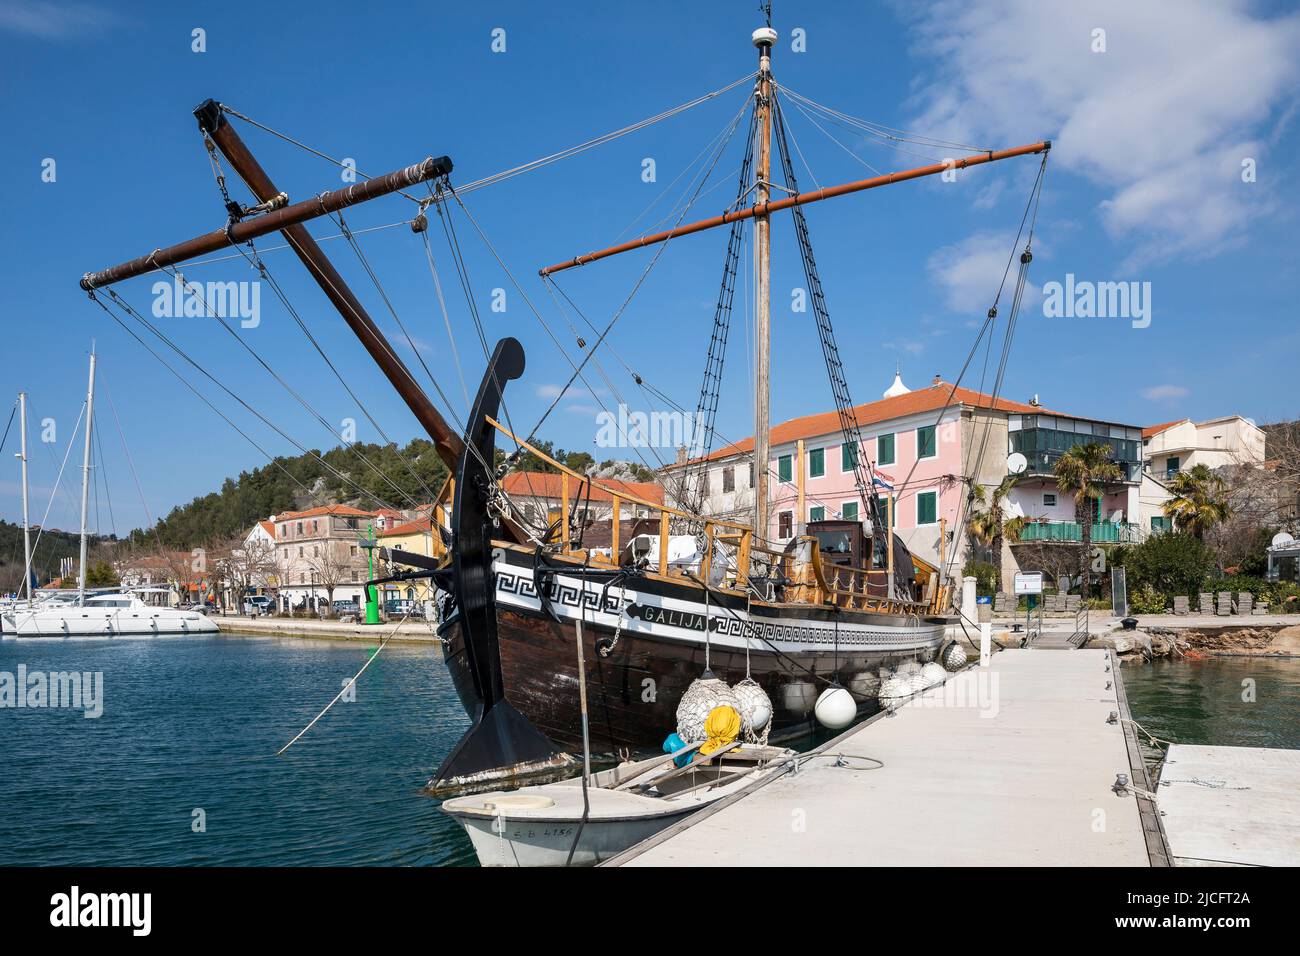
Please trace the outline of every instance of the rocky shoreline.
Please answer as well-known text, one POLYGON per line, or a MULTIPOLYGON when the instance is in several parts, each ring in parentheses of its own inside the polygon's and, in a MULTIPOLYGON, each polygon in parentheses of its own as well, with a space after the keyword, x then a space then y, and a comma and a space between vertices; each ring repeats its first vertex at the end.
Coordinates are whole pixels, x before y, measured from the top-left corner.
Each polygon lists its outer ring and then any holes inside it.
POLYGON ((1136 665, 1162 658, 1193 660, 1215 657, 1300 657, 1300 624, 1248 626, 1236 624, 1214 627, 1173 627, 1154 625, 1130 631, 1119 630, 1091 638, 1090 647, 1108 647, 1114 651, 1119 662, 1125 665, 1136 665))

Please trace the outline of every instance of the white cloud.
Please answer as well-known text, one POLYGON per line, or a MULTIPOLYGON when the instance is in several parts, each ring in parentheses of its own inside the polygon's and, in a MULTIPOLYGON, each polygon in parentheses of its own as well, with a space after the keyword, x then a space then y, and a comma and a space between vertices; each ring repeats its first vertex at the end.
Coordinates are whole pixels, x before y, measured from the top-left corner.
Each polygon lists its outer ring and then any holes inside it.
POLYGON ((1238 238, 1254 218, 1269 211, 1266 178, 1243 184, 1240 173, 1243 158, 1261 159, 1270 138, 1269 123, 1282 124, 1300 72, 1300 13, 1265 19, 1248 0, 1098 0, 1085 4, 1044 3, 1039 0, 1005 0, 975 5, 959 0, 948 0, 904 13, 916 30, 916 51, 937 64, 918 89, 919 114, 909 125, 930 134, 981 145, 1013 145, 1043 137, 1055 140, 1051 161, 1113 192, 1097 211, 1109 234, 1137 245, 1136 260, 1213 255, 1238 238), (1106 30, 1106 52, 1092 52, 1093 30, 1106 30))
POLYGON ((1182 399, 1190 395, 1190 390, 1182 386, 1171 384, 1161 384, 1144 389, 1141 394, 1145 398, 1152 401, 1165 402, 1170 402, 1182 399))
POLYGON ((5 0, 0 6, 0 30, 51 40, 56 40, 95 31, 112 23, 114 17, 108 11, 87 3, 57 3, 40 0, 5 0))
MULTIPOLYGON (((928 260, 927 267, 931 277, 942 289, 946 305, 955 312, 978 312, 981 319, 993 301, 1013 253, 1014 233, 981 232, 939 249, 928 260)), ((1019 264, 1018 257, 1012 260, 999 308, 1004 314, 1009 305, 1019 264)), ((1041 298, 1041 289, 1027 281, 1022 309, 1034 307, 1041 298)))

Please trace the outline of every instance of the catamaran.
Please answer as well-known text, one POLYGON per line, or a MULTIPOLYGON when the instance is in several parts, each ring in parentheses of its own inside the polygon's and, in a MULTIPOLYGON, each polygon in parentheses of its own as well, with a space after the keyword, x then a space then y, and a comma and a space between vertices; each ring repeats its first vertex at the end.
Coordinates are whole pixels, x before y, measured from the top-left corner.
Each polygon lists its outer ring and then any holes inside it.
POLYGON ((217 624, 202 614, 178 608, 153 606, 145 603, 136 593, 126 592, 87 591, 86 580, 88 549, 88 513, 92 447, 96 357, 91 351, 85 417, 86 425, 84 442, 79 565, 75 598, 61 596, 34 597, 31 587, 32 555, 27 523, 25 406, 23 426, 23 482, 27 599, 0 609, 0 635, 16 637, 98 637, 109 636, 214 633, 219 630, 217 624))

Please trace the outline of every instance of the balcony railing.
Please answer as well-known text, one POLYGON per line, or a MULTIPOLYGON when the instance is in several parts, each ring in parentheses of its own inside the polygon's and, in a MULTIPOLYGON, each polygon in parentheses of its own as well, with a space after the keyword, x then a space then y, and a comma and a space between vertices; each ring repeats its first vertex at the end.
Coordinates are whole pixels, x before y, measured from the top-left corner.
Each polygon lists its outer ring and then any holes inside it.
MULTIPOLYGON (((1022 529, 1019 540, 1023 542, 1039 541, 1082 542, 1082 525, 1075 522, 1051 522, 1031 522, 1022 529)), ((1137 543, 1140 538, 1140 526, 1135 523, 1094 522, 1091 526, 1091 541, 1095 543, 1137 543)))

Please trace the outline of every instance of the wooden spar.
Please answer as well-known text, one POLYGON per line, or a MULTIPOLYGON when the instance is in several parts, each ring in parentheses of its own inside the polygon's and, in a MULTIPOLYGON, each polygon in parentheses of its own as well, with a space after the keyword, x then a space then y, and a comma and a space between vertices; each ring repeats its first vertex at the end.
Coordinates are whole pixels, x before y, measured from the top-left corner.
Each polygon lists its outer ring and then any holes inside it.
POLYGON ((755 168, 755 209, 763 209, 754 216, 756 263, 755 355, 755 452, 755 531, 762 541, 768 539, 770 435, 770 280, 771 249, 769 204, 772 133, 772 106, 771 55, 777 32, 768 27, 753 32, 752 39, 759 52, 759 75, 756 104, 758 141, 755 168))
MULTIPOLYGON (((462 438, 451 428, 392 349, 356 297, 302 223, 449 173, 452 167, 451 159, 443 156, 337 190, 233 224, 228 230, 219 230, 82 278, 81 287, 91 290, 279 230, 432 439, 440 457, 454 473, 463 448, 462 438)), ((208 134, 260 203, 269 202, 280 193, 223 114, 219 103, 209 99, 193 111, 202 130, 208 134)))
POLYGON ((632 250, 667 241, 676 237, 696 233, 741 219, 750 218, 843 195, 942 173, 950 169, 961 169, 1014 157, 1048 152, 1052 141, 1046 140, 1001 151, 993 151, 834 186, 809 191, 774 201, 728 212, 722 215, 680 226, 586 254, 539 270, 539 274, 544 276, 632 250))
MULTIPOLYGON (((461 438, 444 419, 389 344, 359 301, 304 226, 295 223, 281 232, 321 288, 432 439, 440 457, 454 473, 464 447, 461 438)), ((201 128, 208 134, 260 203, 278 195, 278 190, 214 101, 208 100, 194 111, 201 128)), ((451 159, 444 157, 438 163, 442 175, 448 174, 452 166, 451 159)))
POLYGON ((218 251, 340 210, 446 174, 451 168, 450 159, 443 157, 438 159, 429 158, 400 170, 293 204, 233 224, 229 231, 223 228, 94 273, 88 273, 79 281, 82 288, 89 291, 218 251))

